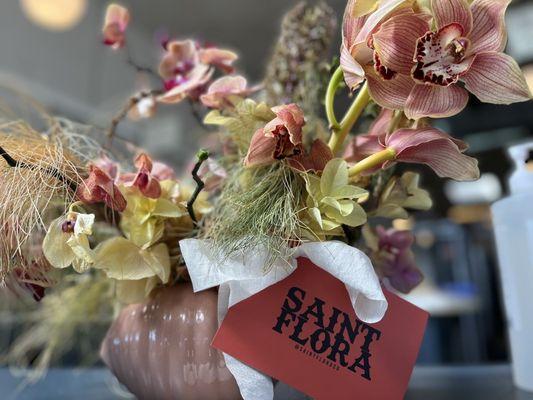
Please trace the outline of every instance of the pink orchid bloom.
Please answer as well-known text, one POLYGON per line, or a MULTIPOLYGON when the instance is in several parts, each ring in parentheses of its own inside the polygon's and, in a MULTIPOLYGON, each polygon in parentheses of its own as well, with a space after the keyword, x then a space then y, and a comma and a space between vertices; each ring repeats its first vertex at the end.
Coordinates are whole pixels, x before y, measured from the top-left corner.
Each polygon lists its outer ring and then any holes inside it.
POLYGON ((200 49, 199 53, 200 61, 205 64, 212 65, 218 68, 226 73, 232 73, 234 70, 233 63, 238 59, 238 55, 236 53, 229 50, 216 48, 217 47, 208 47, 206 48, 200 49))
POLYGON ((103 43, 106 45, 116 49, 123 47, 125 43, 125 32, 130 20, 130 15, 127 9, 117 4, 110 4, 107 8, 104 21, 103 31, 103 43))
POLYGON ((251 92, 251 90, 247 88, 247 82, 245 78, 241 76, 225 76, 214 81, 209 87, 206 93, 200 96, 201 102, 206 106, 211 108, 220 109, 226 107, 232 107, 236 100, 243 98, 251 92))
POLYGON ((510 0, 475 0, 470 4, 465 0, 432 0, 431 4, 436 30, 432 31, 427 15, 411 11, 398 13, 380 25, 379 29, 372 34, 373 62, 361 65, 365 72, 371 95, 378 104, 386 108, 403 110, 410 119, 449 117, 462 111, 469 100, 468 91, 484 102, 496 104, 508 104, 530 100, 531 94, 524 77, 517 63, 509 56, 503 53, 507 41, 504 22, 504 15, 510 0))
POLYGON ((417 129, 399 129, 390 134, 384 133, 380 134, 375 130, 368 134, 355 137, 351 144, 352 148, 347 158, 347 162, 356 162, 371 155, 386 149, 392 150, 394 154, 394 160, 385 162, 377 168, 386 168, 397 162, 424 164, 430 167, 440 177, 446 177, 461 181, 479 179, 478 163, 476 159, 463 154, 468 148, 464 142, 453 138, 436 128, 427 127, 417 129))
POLYGON ((201 62, 199 52, 196 43, 190 39, 183 41, 172 41, 167 44, 167 51, 160 64, 159 69, 159 73, 165 81, 165 86, 166 92, 158 97, 158 101, 165 103, 175 103, 179 102, 187 97, 196 90, 207 84, 211 78, 214 72, 210 65, 201 62))
POLYGON ((385 21, 393 15, 401 13, 410 2, 405 0, 386 0, 376 1, 377 7, 373 12, 360 14, 359 10, 360 4, 360 0, 349 0, 344 14, 342 30, 342 40, 340 62, 347 85, 353 90, 357 88, 365 79, 365 73, 364 66, 370 64, 373 59, 373 50, 371 46, 372 35, 380 26, 385 21))
POLYGON ((251 143, 246 157, 244 163, 246 166, 259 165, 266 165, 282 159, 299 155, 302 151, 302 129, 305 123, 303 112, 296 104, 289 104, 272 108, 272 111, 276 114, 276 118, 266 124, 264 128, 257 130, 251 139, 251 143))
POLYGON ((237 55, 231 51, 215 48, 204 49, 199 47, 197 43, 191 40, 183 41, 172 41, 167 44, 166 48, 166 52, 159 66, 159 73, 165 81, 165 86, 166 92, 157 98, 158 101, 165 103, 176 103, 188 97, 196 99, 205 91, 205 88, 215 72, 215 66, 224 71, 230 71, 232 63, 237 59, 237 55))
POLYGON ((161 187, 158 179, 152 174, 153 166, 151 158, 143 152, 136 157, 134 165, 137 169, 137 174, 129 173, 121 175, 121 181, 125 183, 126 186, 133 187, 137 187, 144 196, 155 199, 161 197, 161 187))
POLYGON ((408 293, 419 284, 423 280, 423 276, 415 263, 414 255, 410 249, 414 241, 413 235, 408 231, 399 231, 395 229, 386 229, 382 226, 377 226, 376 231, 378 238, 378 251, 376 257, 376 265, 380 274, 383 278, 387 279, 391 286, 402 293, 408 293))
POLYGON ((103 202, 109 207, 117 211, 122 212, 126 207, 127 203, 125 199, 111 177, 95 165, 90 165, 89 170, 89 176, 78 188, 77 195, 80 200, 88 204, 103 202))

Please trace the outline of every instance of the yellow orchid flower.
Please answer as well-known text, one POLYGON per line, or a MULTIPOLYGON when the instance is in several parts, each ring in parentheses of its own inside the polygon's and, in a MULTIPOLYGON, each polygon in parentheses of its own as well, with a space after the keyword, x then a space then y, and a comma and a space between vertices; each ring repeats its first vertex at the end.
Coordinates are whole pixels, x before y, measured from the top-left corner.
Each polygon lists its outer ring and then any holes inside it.
POLYGON ((123 188, 124 195, 127 200, 127 206, 121 216, 120 228, 129 240, 141 247, 148 247, 157 241, 162 237, 164 229, 164 220, 168 218, 178 218, 188 214, 186 209, 183 205, 173 202, 171 197, 166 197, 172 195, 172 188, 165 180, 162 184, 162 196, 156 199, 149 198, 145 196, 136 188, 123 188))
POLYGON ((134 281, 149 278, 156 277, 160 279, 162 283, 167 283, 170 275, 170 259, 167 246, 163 243, 158 244, 148 248, 144 248, 123 237, 116 237, 99 244, 95 250, 94 268, 103 270, 109 278, 120 280, 134 281))
POLYGON ((94 214, 85 214, 72 211, 72 206, 71 210, 65 215, 54 220, 50 225, 43 241, 43 253, 52 266, 56 268, 66 268, 72 265, 75 270, 80 273, 88 269, 94 260, 94 253, 89 244, 88 236, 92 234, 92 228, 95 218, 94 214))
POLYGON ((306 175, 306 187, 308 192, 307 205, 307 212, 312 221, 318 225, 323 231, 332 231, 344 224, 353 227, 364 224, 367 219, 365 211, 358 203, 358 201, 364 201, 368 196, 368 192, 361 188, 349 184, 348 167, 346 162, 341 159, 333 159, 328 162, 321 177, 313 174, 306 175))

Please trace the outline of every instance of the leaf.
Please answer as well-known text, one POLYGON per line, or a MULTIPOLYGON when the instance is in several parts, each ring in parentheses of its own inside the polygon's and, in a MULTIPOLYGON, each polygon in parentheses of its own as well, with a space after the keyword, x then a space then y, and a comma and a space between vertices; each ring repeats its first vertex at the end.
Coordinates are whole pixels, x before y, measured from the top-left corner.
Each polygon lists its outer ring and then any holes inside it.
POLYGON ((327 196, 334 192, 335 189, 339 188, 348 184, 348 169, 346 161, 340 158, 336 158, 329 161, 326 166, 323 172, 321 179, 321 190, 322 194, 327 196))

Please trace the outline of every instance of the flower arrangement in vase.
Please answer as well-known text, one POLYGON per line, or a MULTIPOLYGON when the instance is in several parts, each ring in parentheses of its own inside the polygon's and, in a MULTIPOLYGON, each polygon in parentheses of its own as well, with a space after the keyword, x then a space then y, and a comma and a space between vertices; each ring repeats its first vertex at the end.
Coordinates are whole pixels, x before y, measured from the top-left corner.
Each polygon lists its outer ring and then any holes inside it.
MULTIPOLYGON (((53 117, 46 133, 37 132, 20 120, 0 125, 1 181, 1 274, 8 285, 39 291, 47 316, 14 344, 10 358, 20 360, 26 354, 42 349, 37 365, 45 368, 55 351, 60 353, 81 319, 109 314, 115 305, 124 305, 103 343, 102 357, 121 381, 140 398, 227 399, 241 396, 250 400, 246 379, 217 351, 209 347, 210 339, 233 301, 230 292, 245 288, 252 273, 258 281, 275 269, 291 266, 298 251, 316 255, 330 252, 361 259, 363 275, 354 279, 338 269, 338 260, 320 266, 347 284, 350 293, 367 296, 369 287, 378 289, 371 306, 354 308, 368 322, 377 322, 387 309, 380 284, 407 294, 423 280, 411 250, 412 234, 376 222, 408 217, 411 210, 428 210, 433 203, 414 172, 398 172, 398 164, 424 164, 442 178, 471 181, 479 177, 477 161, 466 154, 467 144, 432 126, 431 119, 455 116, 467 106, 469 92, 485 103, 506 104, 530 100, 531 95, 517 63, 503 52, 506 44, 504 16, 509 0, 348 0, 342 24, 342 44, 338 62, 326 63, 327 49, 336 24, 332 12, 323 2, 315 6, 299 4, 285 17, 282 33, 262 84, 250 87, 244 77, 234 73, 237 53, 190 39, 164 39, 158 71, 138 65, 130 57, 126 35, 131 13, 117 3, 108 6, 103 27, 103 43, 117 53, 123 52, 138 73, 157 77, 154 87, 142 87, 113 119, 104 141, 95 141, 78 125, 53 117), (129 145, 131 161, 117 161, 117 130, 123 118, 155 118, 159 107, 167 107, 189 101, 197 116, 203 112, 203 123, 217 129, 218 141, 208 150, 199 150, 193 163, 191 185, 167 165, 153 160, 144 150, 129 145), (339 119, 334 103, 340 93, 354 96, 343 117, 339 119), (220 285, 218 311, 215 290, 193 294, 190 280, 195 288, 220 285)), ((263 281, 260 288, 274 283, 263 281)))

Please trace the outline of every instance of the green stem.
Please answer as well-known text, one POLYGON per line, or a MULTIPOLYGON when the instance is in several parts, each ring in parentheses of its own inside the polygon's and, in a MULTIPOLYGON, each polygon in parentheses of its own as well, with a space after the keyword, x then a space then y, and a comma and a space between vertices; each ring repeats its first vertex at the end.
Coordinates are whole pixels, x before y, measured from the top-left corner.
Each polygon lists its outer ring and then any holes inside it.
POLYGON ((388 161, 394 160, 396 156, 396 151, 391 148, 387 148, 366 158, 360 161, 350 168, 349 169, 349 176, 353 177, 360 174, 365 171, 379 166, 385 162, 388 161))
POLYGON ((370 101, 370 95, 368 89, 367 83, 365 83, 360 90, 352 104, 342 120, 340 124, 339 130, 334 130, 329 142, 329 146, 334 154, 338 153, 341 149, 344 142, 347 136, 370 101))
POLYGON ((336 118, 334 108, 334 103, 335 95, 339 86, 342 81, 343 77, 343 72, 340 66, 335 70, 329 82, 325 98, 325 108, 328 121, 330 129, 335 131, 341 128, 336 118))

